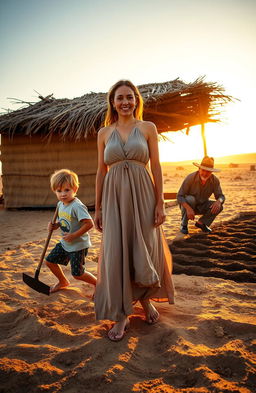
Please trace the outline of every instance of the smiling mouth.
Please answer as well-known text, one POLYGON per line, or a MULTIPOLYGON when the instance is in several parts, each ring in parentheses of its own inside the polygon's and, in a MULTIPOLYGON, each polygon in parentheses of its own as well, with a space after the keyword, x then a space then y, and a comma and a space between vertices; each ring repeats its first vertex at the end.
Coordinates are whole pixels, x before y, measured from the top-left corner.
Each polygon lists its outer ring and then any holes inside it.
POLYGON ((133 108, 129 106, 125 107, 121 107, 121 110, 124 111, 131 111, 133 108))

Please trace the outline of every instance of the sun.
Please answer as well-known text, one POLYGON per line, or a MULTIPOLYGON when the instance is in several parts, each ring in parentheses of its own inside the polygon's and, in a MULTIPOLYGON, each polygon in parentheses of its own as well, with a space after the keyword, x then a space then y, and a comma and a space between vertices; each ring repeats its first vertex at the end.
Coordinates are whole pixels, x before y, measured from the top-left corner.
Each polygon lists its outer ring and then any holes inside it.
MULTIPOLYGON (((229 155, 251 153, 255 153, 255 129, 248 114, 254 112, 254 99, 249 93, 246 102, 240 101, 235 104, 228 104, 225 110, 222 114, 222 121, 215 123, 205 123, 205 133, 207 148, 207 155, 215 157, 221 157, 229 155)), ((160 158, 160 162, 170 162, 183 161, 193 159, 201 159, 204 155, 203 144, 201 134, 201 125, 191 127, 188 136, 185 131, 169 132, 164 134, 170 141, 160 140, 159 144, 160 158)))
MULTIPOLYGON (((241 129, 239 124, 234 125, 222 123, 213 123, 209 124, 205 124, 205 133, 207 149, 207 155, 214 157, 221 157, 236 154, 251 153, 255 152, 255 146, 253 140, 253 136, 248 138, 243 136, 243 129, 241 129)), ((169 132, 163 134, 170 140, 160 140, 159 144, 160 162, 169 162, 184 161, 192 159, 200 159, 204 156, 204 152, 200 126, 195 126, 190 129, 188 136, 185 131, 177 132, 169 132)), ((247 129, 246 135, 250 134, 250 130, 247 129)), ((251 128, 251 134, 254 132, 251 128)))
POLYGON ((190 129, 189 135, 186 135, 185 131, 179 132, 172 132, 164 133, 163 136, 169 139, 166 140, 164 139, 160 139, 159 146, 160 162, 171 162, 182 161, 200 157, 203 155, 203 144, 201 136, 200 128, 194 127, 190 129))

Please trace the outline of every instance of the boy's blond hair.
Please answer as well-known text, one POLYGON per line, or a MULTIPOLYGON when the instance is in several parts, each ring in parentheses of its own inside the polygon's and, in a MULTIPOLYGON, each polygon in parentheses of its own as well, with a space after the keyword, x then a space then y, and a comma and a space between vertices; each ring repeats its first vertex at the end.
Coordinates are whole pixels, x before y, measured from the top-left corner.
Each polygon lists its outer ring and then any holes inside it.
POLYGON ((77 190, 79 187, 79 182, 78 177, 76 173, 68 169, 63 169, 55 171, 51 176, 50 181, 52 191, 55 192, 58 187, 62 187, 63 183, 68 183, 73 190, 77 190))

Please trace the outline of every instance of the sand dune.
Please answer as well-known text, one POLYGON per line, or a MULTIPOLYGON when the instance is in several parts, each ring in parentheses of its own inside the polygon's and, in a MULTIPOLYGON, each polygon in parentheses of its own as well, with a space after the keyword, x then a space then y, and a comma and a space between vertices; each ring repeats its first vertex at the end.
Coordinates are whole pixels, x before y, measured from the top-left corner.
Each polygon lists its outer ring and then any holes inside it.
MULTIPOLYGON (((256 346, 255 257, 255 174, 245 167, 230 169, 222 173, 222 185, 227 198, 224 211, 219 217, 211 235, 203 234, 190 223, 190 236, 183 236, 178 232, 180 218, 178 206, 168 209, 168 217, 164 229, 174 255, 174 279, 176 290, 176 305, 156 304, 161 316, 159 323, 153 326, 146 325, 140 306, 135 306, 131 321, 131 328, 120 343, 111 343, 106 336, 106 331, 112 324, 108 321, 96 322, 94 318, 94 306, 91 300, 92 287, 71 279, 68 267, 64 270, 71 282, 69 287, 48 297, 32 290, 22 282, 22 272, 33 275, 44 245, 46 226, 53 212, 49 211, 0 211, 0 224, 4 229, 0 244, 1 249, 0 280, 0 393, 54 393, 115 392, 222 393, 232 392, 253 393, 256 389, 256 346)), ((94 229, 91 233, 94 246, 88 255, 87 269, 96 274, 100 236, 94 229)), ((165 185, 175 190, 188 168, 180 172, 172 168, 165 178, 165 185)), ((55 279, 44 266, 40 274, 40 280, 51 285, 55 279)), ((60 238, 55 232, 50 247, 60 238)))

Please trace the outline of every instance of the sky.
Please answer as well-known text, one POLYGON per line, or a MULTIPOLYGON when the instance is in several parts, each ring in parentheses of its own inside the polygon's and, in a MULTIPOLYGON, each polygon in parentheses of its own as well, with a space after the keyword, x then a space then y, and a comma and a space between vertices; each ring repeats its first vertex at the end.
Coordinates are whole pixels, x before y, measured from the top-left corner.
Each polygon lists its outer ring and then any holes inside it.
MULTIPOLYGON (((206 133, 208 154, 216 157, 233 154, 255 152, 255 129, 254 114, 255 110, 256 68, 256 0, 128 0, 124 2, 110 0, 0 0, 0 49, 1 53, 0 70, 1 85, 0 92, 0 111, 4 112, 6 108, 17 109, 20 107, 7 98, 16 98, 35 103, 38 99, 37 92, 44 96, 53 93, 55 98, 74 98, 90 92, 106 92, 119 79, 129 79, 136 85, 147 83, 168 81, 179 78, 188 83, 204 75, 206 82, 216 82, 224 86, 226 93, 241 100, 224 107, 221 124, 206 124, 206 133)), ((171 142, 160 142, 160 156, 162 161, 178 161, 203 157, 203 147, 200 135, 200 127, 192 127, 189 136, 181 132, 167 134, 171 142)))

